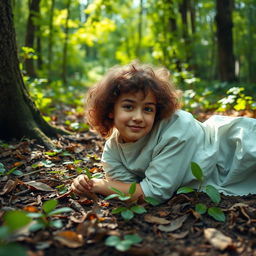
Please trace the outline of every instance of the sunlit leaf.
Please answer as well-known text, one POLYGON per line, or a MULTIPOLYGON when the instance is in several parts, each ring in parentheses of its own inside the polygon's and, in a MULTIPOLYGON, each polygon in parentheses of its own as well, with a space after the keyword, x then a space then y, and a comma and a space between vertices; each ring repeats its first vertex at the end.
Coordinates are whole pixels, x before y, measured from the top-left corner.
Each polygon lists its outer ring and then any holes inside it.
POLYGON ((192 174, 194 175, 197 180, 202 181, 203 177, 203 173, 200 166, 196 163, 194 162, 192 162, 191 165, 192 174))
POLYGON ((74 210, 73 209, 68 207, 61 207, 63 208, 59 208, 48 213, 49 216, 51 216, 66 212, 70 212, 74 210))
POLYGON ((214 203, 219 203, 221 201, 220 194, 217 189, 210 185, 208 185, 205 187, 206 193, 214 203))
POLYGON ((55 221, 50 221, 49 225, 52 227, 57 228, 58 229, 63 227, 63 224, 61 220, 53 220, 55 221))
POLYGON ((112 194, 104 198, 104 200, 109 200, 120 196, 117 194, 112 194))
POLYGON ((11 211, 7 212, 4 216, 4 222, 7 227, 11 230, 16 230, 25 226, 31 221, 31 218, 27 216, 27 215, 25 212, 17 210, 13 211, 11 211))
POLYGON ((124 207, 118 207, 112 210, 112 214, 117 214, 121 212, 126 210, 128 208, 124 207))
POLYGON ((185 194, 193 192, 195 192, 195 190, 193 188, 189 187, 182 187, 178 189, 176 193, 179 194, 183 194, 181 193, 185 194))
POLYGON ((47 213, 48 213, 52 211, 57 207, 58 203, 58 201, 54 199, 50 199, 52 200, 49 200, 43 203, 42 208, 46 214, 47 213))
POLYGON ((135 193, 136 189, 136 183, 132 183, 130 186, 129 191, 128 193, 131 195, 133 195, 135 193))
POLYGON ((126 196, 124 195, 126 194, 121 191, 113 187, 110 187, 111 190, 115 192, 119 195, 122 196, 126 196))

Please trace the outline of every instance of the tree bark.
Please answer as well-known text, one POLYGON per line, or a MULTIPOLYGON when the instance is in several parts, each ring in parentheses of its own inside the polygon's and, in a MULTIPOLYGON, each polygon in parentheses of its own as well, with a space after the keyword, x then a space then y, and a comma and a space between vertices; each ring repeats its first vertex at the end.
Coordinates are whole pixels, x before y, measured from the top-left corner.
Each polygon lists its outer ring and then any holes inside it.
POLYGON ((68 0, 67 5, 67 16, 66 18, 64 32, 65 30, 65 36, 63 48, 63 54, 62 71, 62 80, 65 87, 67 83, 67 53, 68 47, 69 31, 68 22, 70 15, 70 10, 71 0, 68 0))
POLYGON ((19 65, 15 35, 15 31, 13 23, 13 18, 11 4, 11 0, 7 0, 3 1, 0 1, 0 93, 0 138, 7 140, 11 138, 18 138, 26 137, 34 139, 48 148, 53 148, 54 146, 50 139, 46 136, 55 136, 59 133, 64 133, 64 131, 51 126, 43 119, 39 111, 31 99, 24 83, 21 73, 19 69, 19 65))
POLYGON ((233 6, 234 4, 233 0, 216 0, 216 14, 217 34, 218 54, 219 76, 220 80, 225 81, 232 82, 236 80, 235 73, 235 60, 233 50, 233 42, 232 29, 233 25, 232 16, 233 6))
MULTIPOLYGON (((25 41, 25 46, 34 49, 34 41, 35 37, 36 27, 34 19, 39 16, 39 12, 40 0, 32 0, 29 5, 29 15, 27 23, 27 27, 25 41)), ((25 69, 29 77, 36 77, 34 62, 33 58, 26 58, 25 61, 25 69)))

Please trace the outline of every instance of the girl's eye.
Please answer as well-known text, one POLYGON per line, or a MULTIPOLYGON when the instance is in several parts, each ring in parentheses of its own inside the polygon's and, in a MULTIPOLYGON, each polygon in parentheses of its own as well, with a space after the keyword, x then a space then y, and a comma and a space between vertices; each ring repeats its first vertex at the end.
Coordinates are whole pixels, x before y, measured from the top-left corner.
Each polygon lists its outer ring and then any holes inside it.
POLYGON ((156 110, 154 108, 150 107, 145 107, 144 111, 145 110, 147 112, 154 112, 156 110))
POLYGON ((133 108, 133 106, 131 105, 123 105, 122 107, 127 110, 132 110, 133 108))

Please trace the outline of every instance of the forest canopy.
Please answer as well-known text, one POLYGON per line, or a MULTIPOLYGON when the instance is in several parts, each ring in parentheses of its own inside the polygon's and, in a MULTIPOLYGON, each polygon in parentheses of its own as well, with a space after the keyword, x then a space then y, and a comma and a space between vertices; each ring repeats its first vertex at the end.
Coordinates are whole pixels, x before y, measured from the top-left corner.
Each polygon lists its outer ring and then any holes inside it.
POLYGON ((21 66, 25 81, 40 110, 46 114, 50 111, 49 107, 54 99, 64 102, 74 103, 82 97, 81 90, 97 81, 108 68, 117 64, 125 64, 135 59, 152 64, 165 66, 170 70, 173 80, 184 92, 184 100, 185 108, 201 107, 205 109, 212 108, 221 110, 236 106, 237 110, 250 109, 255 108, 254 99, 255 94, 253 89, 256 79, 256 54, 254 49, 256 44, 256 3, 252 0, 235 1, 231 0, 224 1, 220 0, 213 1, 203 0, 124 0, 120 1, 106 0, 28 0, 22 1, 12 0, 18 48, 21 66), (74 97, 75 91, 79 91, 79 97, 74 97))

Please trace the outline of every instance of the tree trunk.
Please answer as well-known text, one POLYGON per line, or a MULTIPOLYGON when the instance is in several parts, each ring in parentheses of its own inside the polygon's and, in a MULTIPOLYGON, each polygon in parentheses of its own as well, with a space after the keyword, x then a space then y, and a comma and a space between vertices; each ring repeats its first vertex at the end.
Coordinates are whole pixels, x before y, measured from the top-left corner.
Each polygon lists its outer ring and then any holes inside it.
POLYGON ((69 31, 68 22, 70 15, 70 10, 71 0, 68 0, 67 5, 67 15, 65 25, 64 32, 65 30, 65 36, 63 48, 63 54, 62 71, 62 79, 64 86, 67 84, 67 53, 68 45, 69 31))
MULTIPOLYGON (((35 37, 36 27, 34 19, 39 16, 39 12, 40 0, 32 0, 29 5, 29 15, 27 23, 27 27, 25 41, 25 46, 34 49, 34 41, 35 37)), ((34 62, 33 58, 26 58, 25 61, 25 69, 26 71, 28 76, 32 77, 36 77, 34 62)))
POLYGON ((53 22, 54 12, 55 4, 55 0, 52 0, 51 3, 50 12, 49 17, 50 15, 49 24, 49 28, 48 45, 48 82, 50 83, 52 80, 52 57, 53 39, 53 22))
POLYGON ((233 23, 232 18, 233 4, 234 6, 233 0, 216 0, 216 14, 217 34, 218 54, 219 76, 220 80, 225 81, 231 82, 236 80, 235 73, 235 60, 233 52, 233 40, 232 31, 233 23))
POLYGON ((11 4, 11 0, 0 1, 0 81, 0 139, 20 138, 24 137, 33 138, 42 144, 49 148, 53 148, 53 145, 51 141, 47 136, 55 136, 59 133, 63 133, 63 131, 49 125, 42 117, 32 101, 25 86, 19 69, 19 65, 15 35, 15 31, 13 23, 13 18, 11 4))

